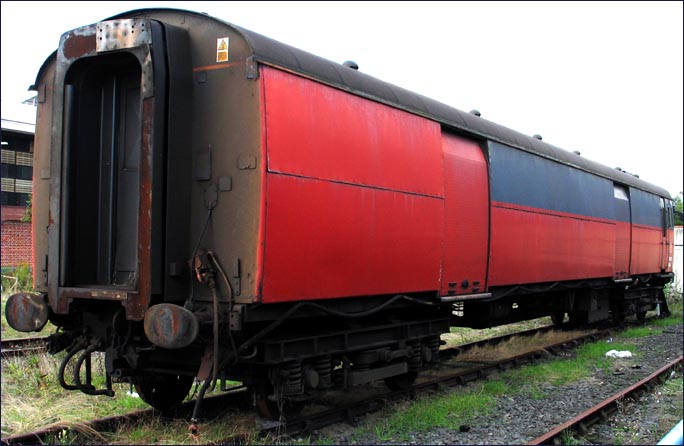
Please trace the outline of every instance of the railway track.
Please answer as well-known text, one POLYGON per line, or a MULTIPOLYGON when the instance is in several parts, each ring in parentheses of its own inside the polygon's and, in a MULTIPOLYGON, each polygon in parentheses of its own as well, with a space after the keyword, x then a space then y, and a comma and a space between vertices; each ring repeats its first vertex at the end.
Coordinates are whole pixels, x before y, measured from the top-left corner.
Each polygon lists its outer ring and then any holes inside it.
MULTIPOLYGON (((441 350, 440 355, 446 364, 439 368, 443 371, 441 376, 432 376, 430 371, 426 371, 427 378, 405 389, 394 391, 382 391, 363 399, 302 416, 270 423, 261 429, 261 434, 282 435, 293 435, 305 433, 339 422, 353 422, 359 417, 379 409, 388 403, 441 388, 466 384, 473 381, 484 378, 493 373, 535 361, 535 360, 587 342, 608 336, 609 330, 593 331, 502 360, 490 361, 480 365, 454 369, 449 365, 449 360, 475 348, 501 344, 515 337, 528 337, 551 331, 556 327, 551 325, 509 334, 461 345, 441 350)), ((141 421, 159 415, 155 410, 141 410, 119 416, 114 416, 82 423, 91 431, 108 432, 121 423, 141 421)), ((208 398, 203 403, 203 410, 206 415, 224 410, 228 407, 244 407, 247 401, 245 389, 236 389, 228 393, 208 398)), ((80 425, 68 426, 60 425, 33 432, 2 438, 2 445, 36 444, 51 438, 65 428, 78 431, 80 425)), ((195 401, 188 401, 174 415, 179 418, 190 418, 195 401)), ((221 443, 244 443, 247 439, 240 437, 221 440, 221 443)))
POLYGON ((2 339, 0 345, 0 351, 3 358, 22 356, 26 356, 32 354, 45 352, 47 348, 47 342, 48 336, 42 337, 21 338, 11 339, 2 339))
POLYGON ((555 444, 555 440, 559 438, 564 433, 570 431, 577 432, 583 435, 587 432, 588 428, 594 424, 605 421, 618 410, 619 405, 621 401, 628 398, 637 399, 655 385, 664 381, 670 374, 674 370, 682 367, 684 361, 684 357, 680 357, 664 366, 639 382, 619 392, 568 421, 558 426, 529 442, 530 445, 538 445, 555 444))
MULTIPOLYGON (((488 362, 478 366, 459 370, 421 382, 402 390, 382 392, 369 398, 294 419, 289 419, 284 422, 261 430, 265 434, 292 435, 305 434, 338 422, 355 422, 356 418, 378 409, 391 402, 447 387, 461 386, 474 381, 486 378, 491 374, 529 363, 552 354, 556 354, 584 343, 592 341, 609 336, 610 330, 603 330, 579 335, 563 341, 548 345, 517 355, 501 360, 488 362)), ((481 343, 477 342, 468 345, 473 347, 481 343)), ((527 335, 531 335, 535 330, 530 330, 527 335)), ((509 338, 521 334, 512 334, 509 338)))

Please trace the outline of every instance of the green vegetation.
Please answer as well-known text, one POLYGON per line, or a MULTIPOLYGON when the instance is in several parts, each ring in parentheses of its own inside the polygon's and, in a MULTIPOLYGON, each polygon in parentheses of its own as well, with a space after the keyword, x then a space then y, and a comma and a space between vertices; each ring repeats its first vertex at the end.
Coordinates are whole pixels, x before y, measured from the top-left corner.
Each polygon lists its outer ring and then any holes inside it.
POLYGON ((28 199, 26 204, 26 208, 20 220, 22 222, 31 222, 32 220, 32 194, 29 194, 28 199))
POLYGON ((560 437, 560 444, 567 445, 576 445, 587 444, 587 441, 580 438, 577 438, 575 433, 571 430, 567 430, 562 431, 560 437))
MULTIPOLYGON (((500 379, 441 394, 423 397, 414 402, 403 402, 394 406, 391 414, 385 418, 356 430, 352 436, 352 441, 364 443, 391 442, 406 442, 411 440, 411 434, 441 427, 453 429, 463 424, 467 424, 480 417, 485 417, 495 405, 497 397, 525 394, 535 399, 542 399, 546 394, 541 384, 566 385, 590 377, 596 368, 610 374, 615 361, 604 356, 606 352, 613 349, 637 352, 636 346, 627 342, 616 342, 608 343, 603 340, 593 343, 584 345, 578 348, 573 358, 554 360, 544 363, 525 366, 516 370, 510 370, 500 379)), ((567 444, 576 444, 581 440, 572 440, 572 434, 568 433, 567 444)))
POLYGON ((671 315, 665 318, 652 320, 649 324, 654 326, 663 327, 674 325, 682 324, 684 317, 684 306, 682 300, 682 295, 678 293, 670 293, 668 300, 668 305, 671 315))
MULTIPOLYGON (((116 397, 112 398, 104 396, 92 397, 84 395, 79 392, 70 392, 61 388, 57 379, 59 364, 65 353, 52 357, 45 354, 34 355, 24 358, 13 358, 3 359, 2 366, 2 435, 18 433, 58 423, 72 423, 93 418, 125 413, 135 409, 147 407, 141 399, 127 395, 128 385, 115 385, 116 397)), ((104 386, 104 365, 102 355, 93 356, 93 385, 104 386)), ((63 439, 57 439, 58 444, 63 439)), ((68 367, 67 372, 70 376, 68 367)))
POLYGON ((509 392, 508 386, 502 381, 492 381, 473 386, 468 391, 437 395, 424 396, 413 402, 405 402, 400 404, 400 408, 387 418, 366 429, 357 433, 356 437, 364 437, 371 433, 377 442, 396 441, 409 441, 411 433, 424 431, 438 427, 452 428, 471 421, 476 417, 486 415, 493 405, 495 397, 509 392))
MULTIPOLYGON (((91 432, 79 422, 97 417, 123 413, 148 406, 138 398, 127 394, 128 385, 115 384, 116 398, 102 396, 94 397, 62 390, 57 381, 56 373, 64 353, 54 357, 43 355, 5 360, 2 364, 2 436, 18 433, 57 423, 72 427, 55 436, 50 442, 57 444, 97 443, 156 444, 189 444, 214 442, 239 434, 247 435, 251 444, 272 444, 279 442, 306 444, 331 444, 335 439, 315 436, 281 440, 273 437, 262 438, 256 435, 255 414, 230 412, 211 420, 204 420, 200 426, 200 440, 190 437, 187 421, 151 420, 142 425, 135 423, 123 426, 113 433, 91 432)), ((635 338, 660 333, 663 327, 682 323, 682 302, 680 294, 669 298, 672 316, 664 319, 648 319, 645 326, 629 329, 615 336, 612 344, 603 340, 577 348, 572 358, 554 360, 543 364, 532 365, 509 371, 499 379, 449 391, 444 390, 417 400, 398 403, 384 414, 380 414, 350 435, 349 440, 357 443, 410 442, 412 433, 441 427, 453 429, 465 424, 475 423, 478 418, 487 416, 499 397, 523 394, 535 399, 545 398, 548 384, 562 386, 591 376, 596 368, 608 374, 612 373, 616 360, 604 356, 609 349, 628 350, 635 354, 639 353, 633 344, 635 338)), ((452 329, 456 338, 486 337, 502 333, 503 328, 497 333, 496 329, 484 330, 452 329)), ((93 359, 94 384, 100 388, 103 384, 104 368, 101 355, 93 359)), ((666 387, 681 396, 682 378, 668 382, 666 387)), ((505 327, 508 331, 530 328, 529 322, 524 325, 517 324, 505 327)), ((536 325, 545 325, 549 323, 548 317, 531 322, 536 325)), ((3 319, 2 336, 7 338, 6 323, 3 319)), ((567 444, 573 444, 572 435, 568 434, 567 444)), ((664 422, 662 428, 668 430, 671 426, 664 422)), ((487 351, 479 353, 486 358, 487 351)), ((681 404, 677 409, 681 415, 681 404)))
POLYGON ((2 295, 11 294, 22 291, 31 291, 33 287, 32 268, 27 264, 22 264, 14 268, 2 268, 2 295))
POLYGON ((626 338, 636 338, 650 336, 656 334, 662 333, 662 330, 653 328, 649 326, 644 327, 637 327, 628 329, 622 332, 619 336, 626 338))

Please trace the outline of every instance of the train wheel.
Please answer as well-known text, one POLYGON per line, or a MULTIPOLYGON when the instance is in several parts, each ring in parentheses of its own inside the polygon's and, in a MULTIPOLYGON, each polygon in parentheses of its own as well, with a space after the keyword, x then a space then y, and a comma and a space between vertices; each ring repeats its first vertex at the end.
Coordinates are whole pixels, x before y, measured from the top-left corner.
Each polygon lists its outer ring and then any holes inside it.
POLYGON ((145 373, 135 386, 137 392, 143 401, 163 413, 167 413, 179 406, 188 394, 194 382, 194 377, 182 375, 159 374, 145 373))
POLYGON ((588 313, 586 312, 577 311, 569 313, 569 319, 571 326, 576 328, 581 327, 588 324, 588 313))
POLYGON ((416 372, 408 372, 403 374, 390 377, 383 379, 388 388, 394 391, 407 389, 414 383, 417 377, 418 373, 416 372))
POLYGON ((563 323, 565 317, 565 313, 563 312, 559 312, 551 315, 551 319, 553 324, 556 326, 561 326, 563 323))
POLYGON ((279 402, 273 399, 274 392, 273 387, 267 379, 263 379, 250 391, 254 392, 255 401, 255 408, 260 416, 267 419, 276 420, 291 418, 298 416, 303 408, 303 403, 297 402, 287 399, 281 399, 279 402))
POLYGON ((636 315, 637 322, 640 324, 644 324, 647 311, 640 311, 642 312, 637 312, 636 315))

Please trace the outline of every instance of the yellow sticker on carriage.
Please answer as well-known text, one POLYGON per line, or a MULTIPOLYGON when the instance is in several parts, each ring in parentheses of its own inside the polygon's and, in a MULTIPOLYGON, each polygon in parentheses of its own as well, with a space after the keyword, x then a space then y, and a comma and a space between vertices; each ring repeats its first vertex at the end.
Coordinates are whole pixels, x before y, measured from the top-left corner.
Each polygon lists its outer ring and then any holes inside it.
POLYGON ((217 63, 223 62, 227 62, 229 59, 229 37, 225 37, 217 39, 217 57, 216 59, 217 63))

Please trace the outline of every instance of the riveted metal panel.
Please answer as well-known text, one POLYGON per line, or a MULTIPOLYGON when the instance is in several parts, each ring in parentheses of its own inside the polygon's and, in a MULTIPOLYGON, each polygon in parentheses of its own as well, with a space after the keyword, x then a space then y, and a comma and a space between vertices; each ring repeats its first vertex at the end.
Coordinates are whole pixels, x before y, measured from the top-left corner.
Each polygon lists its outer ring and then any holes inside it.
POLYGON ((449 295, 479 293, 486 290, 486 282, 489 248, 489 192, 488 169, 482 148, 476 142, 454 135, 445 133, 441 136, 444 153, 445 196, 444 251, 440 295, 449 295))
POLYGON ((151 24, 148 20, 138 19, 122 19, 120 20, 104 21, 97 24, 96 43, 96 51, 101 52, 132 48, 152 43, 151 24))
POLYGON ((616 242, 615 225, 612 221, 498 202, 492 202, 491 219, 491 254, 489 274, 489 287, 495 286, 527 283, 548 282, 613 276, 616 242))
POLYGON ((439 127, 435 122, 331 88, 325 85, 266 66, 262 71, 265 93, 266 130, 269 171, 432 196, 443 197, 443 174, 439 127))
POLYGON ((267 181, 263 302, 274 302, 381 294, 393 294, 438 290, 444 205, 442 199, 274 173, 269 173, 267 181))

